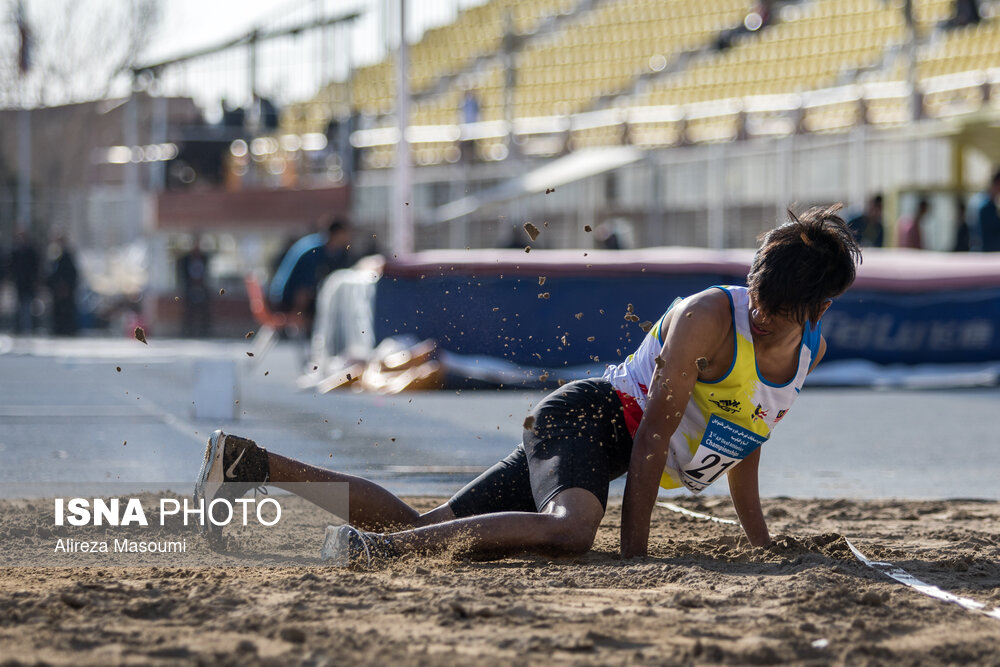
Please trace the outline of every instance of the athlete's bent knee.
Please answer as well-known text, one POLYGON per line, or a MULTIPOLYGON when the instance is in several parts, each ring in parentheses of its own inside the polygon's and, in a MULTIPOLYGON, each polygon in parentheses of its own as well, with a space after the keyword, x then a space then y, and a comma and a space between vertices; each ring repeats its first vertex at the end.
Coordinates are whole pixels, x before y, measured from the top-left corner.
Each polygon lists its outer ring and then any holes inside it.
POLYGON ((563 536, 560 542, 559 547, 562 554, 568 556, 577 556, 585 554, 592 548, 596 535, 596 528, 584 525, 578 525, 563 532, 563 536))
POLYGON ((551 516, 550 531, 550 541, 553 551, 565 556, 576 556, 584 554, 592 548, 597 531, 604 514, 604 510, 596 496, 584 489, 572 488, 558 494, 544 511, 551 516))

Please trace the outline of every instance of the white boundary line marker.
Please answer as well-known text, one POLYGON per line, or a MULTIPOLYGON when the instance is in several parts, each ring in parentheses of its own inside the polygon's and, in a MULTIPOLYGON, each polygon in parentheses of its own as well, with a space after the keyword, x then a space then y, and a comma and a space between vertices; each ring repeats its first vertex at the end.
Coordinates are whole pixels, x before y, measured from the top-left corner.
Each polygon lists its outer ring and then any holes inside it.
POLYGON ((898 566, 892 563, 869 560, 845 537, 847 544, 857 559, 867 566, 887 576, 928 596, 947 602, 956 604, 968 610, 982 613, 986 615, 1000 620, 1000 607, 995 608, 991 611, 986 611, 985 604, 971 599, 958 596, 926 583, 916 578, 898 566))
POLYGON ((695 518, 723 524, 737 525, 737 521, 712 516, 690 510, 669 502, 657 502, 656 505, 677 513, 695 518))
MULTIPOLYGON (((926 583, 914 577, 900 567, 888 562, 874 561, 868 559, 845 537, 845 541, 856 558, 865 565, 923 594, 942 601, 956 604, 968 610, 982 614, 1000 620, 1000 607, 996 607, 990 611, 986 611, 986 605, 974 600, 958 596, 926 583)), ((712 516, 690 510, 669 502, 656 502, 658 506, 689 517, 725 524, 736 525, 736 521, 712 516)))

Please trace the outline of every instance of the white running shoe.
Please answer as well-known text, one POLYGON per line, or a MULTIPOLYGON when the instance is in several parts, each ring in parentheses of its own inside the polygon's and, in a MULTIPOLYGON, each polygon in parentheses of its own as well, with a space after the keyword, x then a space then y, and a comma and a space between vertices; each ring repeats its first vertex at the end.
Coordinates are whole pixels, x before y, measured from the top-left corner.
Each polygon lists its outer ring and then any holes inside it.
POLYGON ((352 526, 346 524, 339 526, 328 526, 325 531, 324 541, 320 553, 321 559, 336 567, 355 569, 369 569, 375 561, 376 551, 372 534, 361 531, 352 526))
MULTIPOLYGON (((260 487, 269 480, 269 469, 267 452, 251 440, 237 436, 224 434, 221 430, 216 430, 209 438, 204 458, 194 490, 194 499, 196 504, 203 499, 206 508, 217 498, 225 498, 230 501, 245 494, 250 489, 260 487)), ((206 521, 200 530, 217 529, 210 521, 206 521)))

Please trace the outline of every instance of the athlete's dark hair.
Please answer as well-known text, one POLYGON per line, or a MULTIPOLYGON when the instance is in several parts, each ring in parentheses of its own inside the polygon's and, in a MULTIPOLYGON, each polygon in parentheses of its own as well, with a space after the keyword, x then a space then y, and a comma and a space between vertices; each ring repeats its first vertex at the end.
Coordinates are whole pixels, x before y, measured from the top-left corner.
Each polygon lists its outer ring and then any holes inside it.
POLYGON ((755 305, 767 314, 789 317, 801 322, 819 320, 824 302, 842 294, 854 282, 857 264, 861 264, 861 251, 852 233, 838 213, 842 203, 826 207, 814 207, 799 216, 788 210, 790 221, 765 233, 761 238, 761 246, 754 258, 747 280, 749 293, 755 305))

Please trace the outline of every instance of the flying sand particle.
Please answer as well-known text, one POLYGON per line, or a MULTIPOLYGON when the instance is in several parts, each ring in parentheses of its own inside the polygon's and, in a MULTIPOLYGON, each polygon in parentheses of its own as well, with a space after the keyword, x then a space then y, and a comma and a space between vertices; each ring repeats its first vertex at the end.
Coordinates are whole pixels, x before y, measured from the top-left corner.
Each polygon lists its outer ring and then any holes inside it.
POLYGON ((525 222, 523 226, 531 241, 535 241, 540 234, 540 230, 535 225, 530 222, 525 222))
POLYGON ((695 363, 699 371, 704 371, 708 365, 708 360, 704 357, 700 357, 695 360, 695 363))
POLYGON ((253 331, 249 331, 245 334, 245 338, 249 340, 251 338, 255 335, 255 332, 253 331))
POLYGON ((134 330, 134 335, 135 339, 144 344, 148 344, 145 335, 144 328, 136 326, 134 330))
POLYGON ((533 430, 535 423, 535 417, 532 415, 528 415, 525 419, 523 423, 523 428, 526 430, 533 430))

